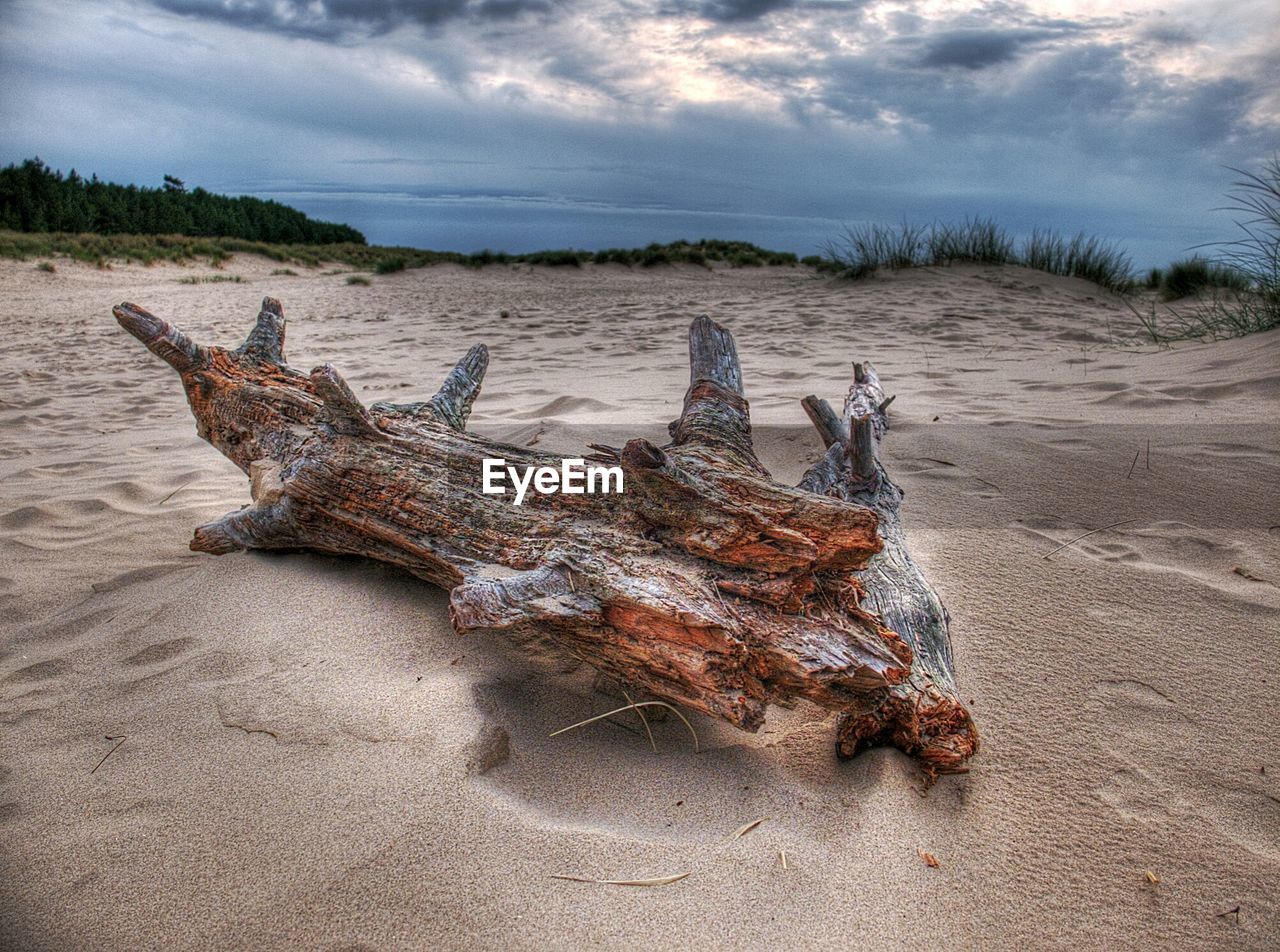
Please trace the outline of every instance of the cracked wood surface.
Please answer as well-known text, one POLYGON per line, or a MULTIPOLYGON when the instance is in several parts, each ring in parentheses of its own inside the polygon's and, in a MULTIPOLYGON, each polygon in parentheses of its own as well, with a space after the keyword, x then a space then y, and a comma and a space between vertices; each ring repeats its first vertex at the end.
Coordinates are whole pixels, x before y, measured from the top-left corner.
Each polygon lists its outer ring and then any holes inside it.
POLYGON ((854 383, 842 422, 822 401, 805 401, 830 449, 797 488, 776 483, 754 455, 749 411, 732 334, 703 315, 689 330, 690 384, 667 446, 634 439, 620 449, 596 445, 594 458, 623 467, 626 492, 617 495, 528 495, 523 506, 481 491, 483 459, 502 457, 515 466, 559 466, 562 458, 477 437, 464 429, 489 361, 484 344, 471 348, 432 397, 419 403, 363 405, 331 365, 301 374, 286 364, 284 309, 268 297, 246 342, 234 349, 196 344, 163 319, 127 302, 113 309, 118 322, 179 373, 200 435, 249 475, 252 504, 197 529, 190 548, 219 555, 245 549, 317 551, 364 556, 395 565, 450 592, 450 617, 457 632, 533 630, 623 683, 755 731, 770 703, 787 705, 801 698, 841 713, 837 749, 848 756, 870 743, 893 743, 934 771, 959 769, 976 747, 976 731, 955 697, 945 611, 907 552, 897 511, 901 495, 875 459, 875 444, 887 425, 884 396, 873 370, 854 383))

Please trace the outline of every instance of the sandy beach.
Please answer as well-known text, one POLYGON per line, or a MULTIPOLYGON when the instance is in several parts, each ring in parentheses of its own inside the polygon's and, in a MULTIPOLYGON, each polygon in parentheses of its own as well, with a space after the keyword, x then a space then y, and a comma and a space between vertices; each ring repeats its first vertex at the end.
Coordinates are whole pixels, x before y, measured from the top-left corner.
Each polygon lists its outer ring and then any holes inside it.
POLYGON ((1137 323, 1120 299, 1092 284, 1012 267, 922 268, 851 284, 798 268, 429 267, 347 284, 347 274, 237 256, 222 267, 58 264, 0 261, 0 823, 0 945, 14 949, 983 948, 1277 948, 1280 930, 1280 331, 1163 349, 1134 342, 1137 323), (700 753, 675 718, 655 724, 657 754, 627 718, 549 736, 620 701, 586 666, 495 634, 461 638, 449 627, 447 594, 378 563, 313 555, 202 555, 187 550, 193 528, 249 501, 245 477, 198 437, 176 375, 119 328, 110 307, 128 299, 168 318, 204 344, 242 341, 265 294, 283 301, 294 367, 333 362, 363 400, 426 398, 471 343, 488 343, 493 359, 470 428, 505 441, 565 453, 641 435, 662 443, 688 382, 685 329, 705 312, 736 335, 760 457, 780 481, 794 483, 823 450, 798 403, 807 394, 841 398, 855 358, 874 361, 894 401, 884 461, 907 492, 904 514, 912 550, 950 609, 958 680, 983 736, 969 773, 926 784, 910 760, 888 749, 836 761, 833 718, 814 706, 774 711, 757 735, 696 715, 700 753), (689 874, 673 884, 640 889, 555 878, 631 879, 689 874), (216 273, 242 282, 180 283, 216 273))

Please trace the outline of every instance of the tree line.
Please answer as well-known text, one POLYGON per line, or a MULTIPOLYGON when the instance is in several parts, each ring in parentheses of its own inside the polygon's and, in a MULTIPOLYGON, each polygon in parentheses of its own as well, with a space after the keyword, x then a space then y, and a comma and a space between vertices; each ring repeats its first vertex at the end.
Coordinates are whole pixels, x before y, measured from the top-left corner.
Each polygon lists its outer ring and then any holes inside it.
POLYGON ((0 228, 24 232, 57 232, 115 234, 156 234, 235 238, 273 243, 302 244, 366 243, 364 235, 350 226, 313 220, 298 210, 278 202, 245 196, 232 197, 211 193, 199 187, 188 190, 183 181, 167 174, 160 188, 128 186, 100 181, 96 175, 84 180, 74 169, 65 175, 34 158, 0 169, 0 228))

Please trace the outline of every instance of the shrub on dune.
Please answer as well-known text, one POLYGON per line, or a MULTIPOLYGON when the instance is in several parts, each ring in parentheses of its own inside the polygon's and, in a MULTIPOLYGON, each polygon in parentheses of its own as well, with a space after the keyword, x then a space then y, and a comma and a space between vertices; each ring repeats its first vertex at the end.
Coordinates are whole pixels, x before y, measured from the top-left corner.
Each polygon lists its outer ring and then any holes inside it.
POLYGON ((407 263, 404 257, 397 256, 380 259, 375 265, 374 269, 376 274, 382 275, 394 273, 402 271, 407 267, 407 263))
POLYGON ((1240 238, 1206 247, 1218 248, 1218 254, 1208 259, 1197 257, 1171 265, 1160 284, 1166 301, 1185 296, 1197 295, 1188 310, 1176 310, 1166 305, 1162 316, 1153 303, 1149 315, 1135 309, 1145 338, 1160 344, 1178 340, 1211 340, 1236 337, 1280 327, 1280 153, 1257 173, 1234 169, 1240 177, 1234 182, 1226 209, 1235 213, 1240 238))
POLYGON ((1159 286, 1165 300, 1170 301, 1192 296, 1207 290, 1221 289, 1239 292, 1247 291, 1250 283, 1246 275, 1227 265, 1197 256, 1170 264, 1159 286))

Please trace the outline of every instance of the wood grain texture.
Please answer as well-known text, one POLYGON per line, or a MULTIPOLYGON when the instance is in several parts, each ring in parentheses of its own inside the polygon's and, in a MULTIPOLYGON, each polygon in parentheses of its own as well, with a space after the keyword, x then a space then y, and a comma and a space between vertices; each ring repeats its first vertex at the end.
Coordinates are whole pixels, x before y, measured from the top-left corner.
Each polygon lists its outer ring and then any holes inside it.
POLYGON ((910 554, 900 514, 904 493, 890 478, 878 455, 878 446, 889 425, 886 410, 893 397, 887 397, 872 365, 857 363, 841 419, 825 401, 811 395, 802 402, 829 450, 806 474, 799 485, 875 511, 884 546, 867 565, 853 573, 863 593, 861 604, 910 644, 913 654, 911 677, 890 687, 875 710, 842 713, 837 730, 837 751, 843 757, 851 757, 868 746, 889 744, 915 756, 930 773, 960 772, 980 745, 977 729, 955 683, 948 614, 937 593, 910 554))
MULTIPOLYGON (((191 548, 218 555, 244 549, 309 550, 357 555, 388 562, 449 590, 451 621, 458 632, 535 631, 624 684, 755 731, 770 703, 787 705, 801 698, 842 713, 840 749, 847 754, 865 742, 889 742, 918 757, 929 771, 949 767, 936 753, 938 740, 855 726, 884 720, 892 706, 953 696, 949 647, 917 634, 945 622, 945 614, 906 554, 896 513, 877 493, 853 493, 844 443, 838 442, 800 488, 778 485, 754 456, 748 404, 732 334, 703 315, 689 328, 690 386, 666 447, 635 439, 620 449, 596 445, 596 457, 623 468, 625 493, 604 495, 531 494, 517 507, 510 496, 482 493, 482 460, 501 456, 510 465, 560 467, 562 458, 473 436, 464 429, 489 361, 484 345, 472 347, 429 400, 364 406, 331 365, 302 375, 286 364, 284 314, 279 302, 267 298, 247 340, 236 349, 197 345, 166 321, 131 303, 113 310, 121 325, 179 373, 200 435, 250 476, 253 503, 197 530, 191 548)), ((874 437, 883 394, 852 392, 850 400, 874 437)), ((848 406, 842 440, 849 442, 848 406)))

